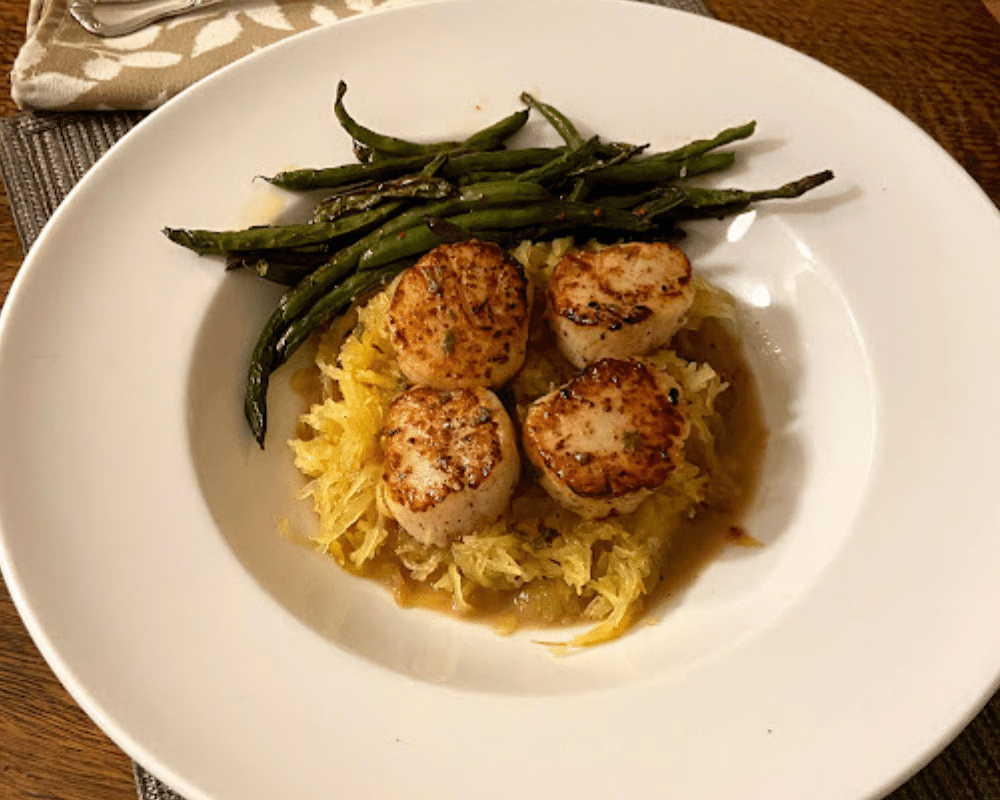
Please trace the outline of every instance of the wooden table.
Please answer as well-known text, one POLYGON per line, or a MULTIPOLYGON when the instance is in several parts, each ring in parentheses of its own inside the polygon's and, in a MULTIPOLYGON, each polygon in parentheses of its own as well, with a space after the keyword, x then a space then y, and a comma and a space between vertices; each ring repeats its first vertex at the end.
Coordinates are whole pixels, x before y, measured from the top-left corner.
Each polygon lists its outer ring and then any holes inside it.
MULTIPOLYGON (((897 0, 891 4, 860 0, 706 0, 714 14, 722 20, 766 36, 820 60, 872 90, 916 122, 957 159, 999 207, 1000 203, 1000 26, 990 12, 1000 16, 1000 0, 897 0)), ((0 796, 5 800, 135 800, 130 760, 93 725, 58 683, 26 633, 6 591, 0 583, 0 796)), ((27 0, 0 0, 0 61, 6 75, 24 37, 27 0)), ((5 297, 23 256, 6 199, 0 199, 0 297, 5 297)), ((0 115, 18 113, 8 96, 0 97, 0 115)), ((843 119, 846 130, 853 122, 843 119)))

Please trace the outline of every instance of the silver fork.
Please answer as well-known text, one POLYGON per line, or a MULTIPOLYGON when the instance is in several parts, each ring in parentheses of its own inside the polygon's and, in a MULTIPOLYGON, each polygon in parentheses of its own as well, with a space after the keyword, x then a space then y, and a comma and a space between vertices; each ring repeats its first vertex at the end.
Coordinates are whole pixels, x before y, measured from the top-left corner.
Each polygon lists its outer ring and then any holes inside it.
POLYGON ((160 20, 216 5, 227 0, 74 0, 69 7, 70 14, 88 31, 101 37, 116 37, 131 33, 160 20))

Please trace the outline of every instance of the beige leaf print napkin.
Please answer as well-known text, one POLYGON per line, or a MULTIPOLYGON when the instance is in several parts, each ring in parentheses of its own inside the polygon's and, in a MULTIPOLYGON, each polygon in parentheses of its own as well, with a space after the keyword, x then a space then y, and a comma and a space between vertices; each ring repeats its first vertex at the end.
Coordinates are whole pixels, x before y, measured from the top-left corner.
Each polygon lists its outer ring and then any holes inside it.
POLYGON ((86 32, 68 13, 69 0, 31 0, 26 40, 15 61, 10 78, 12 99, 23 110, 131 110, 155 108, 189 85, 230 62, 287 36, 382 6, 397 5, 418 0, 237 0, 158 23, 123 37, 105 39, 86 32))

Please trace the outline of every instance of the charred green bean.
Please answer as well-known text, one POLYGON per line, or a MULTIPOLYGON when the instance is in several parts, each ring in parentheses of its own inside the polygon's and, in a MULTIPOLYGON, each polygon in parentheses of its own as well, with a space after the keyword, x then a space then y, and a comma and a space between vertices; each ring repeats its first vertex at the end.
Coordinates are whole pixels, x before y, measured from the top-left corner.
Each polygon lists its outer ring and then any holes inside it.
POLYGON ((674 150, 651 154, 647 159, 673 161, 690 159, 704 154, 717 148, 752 136, 756 127, 756 121, 751 121, 742 125, 725 129, 714 137, 710 139, 696 140, 674 150))
POLYGON ((575 149, 581 147, 585 140, 568 117, 553 106, 540 101, 527 92, 522 92, 520 97, 522 101, 539 111, 543 116, 563 139, 569 147, 575 149))
MULTIPOLYGON (((599 205, 566 201, 549 201, 521 207, 472 210, 446 217, 445 221, 449 226, 468 231, 491 230, 514 230, 544 228, 550 231, 564 231, 576 228, 601 228, 623 233, 646 233, 653 225, 649 218, 618 209, 603 207, 599 205)), ((359 270, 373 269, 398 259, 425 252, 448 239, 434 224, 424 221, 403 231, 393 239, 384 239, 366 251, 359 262, 359 270)))
POLYGON ((170 240, 201 255, 222 255, 233 252, 269 250, 273 249, 298 247, 326 242, 370 228, 389 218, 402 207, 402 200, 388 202, 377 208, 361 211, 332 221, 289 225, 264 225, 241 230, 223 231, 166 228, 162 231, 170 240))
POLYGON ((596 184, 618 186, 632 186, 668 183, 706 173, 727 169, 736 161, 732 152, 705 153, 689 159, 675 160, 653 160, 652 157, 599 168, 588 173, 588 179, 596 184))
POLYGON ((337 88, 334 109, 336 117, 346 132, 356 141, 373 152, 393 156, 414 156, 453 150, 489 150, 497 148, 524 126, 529 116, 528 110, 520 110, 479 131, 462 141, 449 141, 424 144, 378 133, 361 125, 351 117, 344 106, 343 99, 348 87, 344 81, 340 81, 337 88))
POLYGON ((303 168, 284 171, 263 179, 275 186, 291 191, 308 191, 320 189, 330 189, 355 184, 360 184, 397 178, 419 170, 431 162, 435 154, 427 154, 380 160, 375 162, 355 163, 326 168, 303 168))
POLYGON ((330 190, 332 195, 314 205, 312 223, 251 228, 243 231, 163 230, 171 240, 200 254, 226 254, 228 268, 252 268, 262 277, 288 286, 253 346, 244 401, 245 413, 256 441, 263 447, 267 428, 267 392, 271 375, 315 329, 385 282, 439 243, 476 237, 511 246, 521 239, 541 240, 564 234, 580 238, 674 240, 684 235, 678 224, 691 219, 738 213, 757 201, 798 197, 834 177, 828 170, 768 190, 712 189, 693 186, 686 179, 731 167, 736 156, 719 148, 752 136, 757 125, 752 121, 667 151, 646 154, 647 145, 603 141, 597 136, 585 136, 564 112, 526 92, 520 98, 527 106, 461 140, 422 143, 380 133, 360 124, 345 108, 346 82, 339 82, 333 107, 337 121, 351 138, 357 162, 327 168, 286 170, 264 180, 290 191, 330 190), (503 148, 537 111, 566 144, 558 147, 503 148))
POLYGON ((458 190, 455 185, 443 179, 425 177, 417 175, 371 185, 354 192, 337 194, 319 203, 314 210, 313 223, 331 222, 341 218, 348 213, 369 210, 390 199, 443 199, 457 194, 458 190))
POLYGON ((306 338, 326 322, 331 315, 341 311, 353 303, 361 296, 387 283, 398 274, 412 265, 415 260, 411 258, 405 258, 370 271, 354 273, 322 296, 304 315, 288 326, 275 346, 281 362, 287 360, 306 338))
POLYGON ((280 342, 287 339, 289 327, 309 311, 313 304, 353 271, 366 251, 386 239, 419 223, 425 215, 446 216, 474 209, 511 205, 547 197, 549 192, 536 184, 522 182, 481 184, 467 187, 458 196, 400 214, 360 240, 338 252, 332 259, 308 275, 280 298, 278 306, 265 324, 251 356, 244 407, 254 437, 263 447, 267 427, 266 398, 270 376, 286 359, 288 350, 280 346, 280 342))
POLYGON ((772 189, 753 191, 737 189, 711 189, 689 186, 674 186, 665 190, 661 197, 646 204, 643 213, 650 217, 660 217, 670 212, 679 219, 689 219, 721 217, 741 212, 754 203, 775 199, 794 199, 833 179, 833 171, 825 170, 793 181, 772 189))

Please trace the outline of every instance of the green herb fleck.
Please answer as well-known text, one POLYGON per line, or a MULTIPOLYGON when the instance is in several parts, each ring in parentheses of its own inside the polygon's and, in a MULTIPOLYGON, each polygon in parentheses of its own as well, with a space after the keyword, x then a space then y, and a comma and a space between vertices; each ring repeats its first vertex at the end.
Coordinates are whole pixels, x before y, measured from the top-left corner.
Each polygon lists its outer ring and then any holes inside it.
POLYGON ((439 294, 441 291, 441 283, 443 278, 439 267, 435 266, 432 273, 424 272, 427 282, 427 290, 432 294, 439 294))
POLYGON ((642 442, 641 436, 638 431, 627 431, 622 434, 622 444, 626 451, 633 452, 641 448, 642 442))
POLYGON ((445 333, 442 344, 443 350, 446 355, 453 355, 455 348, 455 334, 454 329, 449 328, 445 333))

